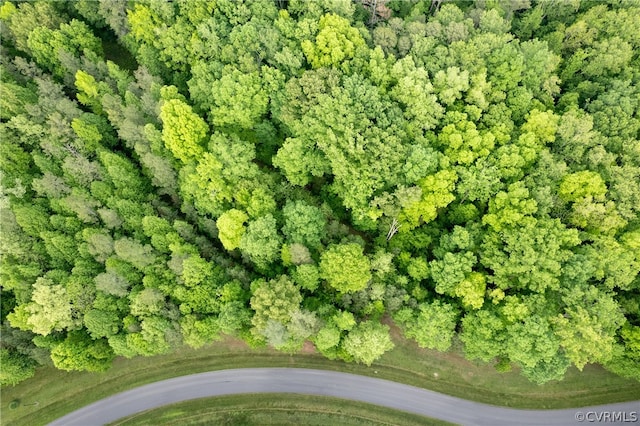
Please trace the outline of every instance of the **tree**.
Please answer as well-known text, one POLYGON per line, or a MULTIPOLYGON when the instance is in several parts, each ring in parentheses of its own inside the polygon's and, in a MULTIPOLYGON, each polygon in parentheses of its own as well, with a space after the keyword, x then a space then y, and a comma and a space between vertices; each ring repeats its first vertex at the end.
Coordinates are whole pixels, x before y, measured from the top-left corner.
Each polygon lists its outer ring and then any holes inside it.
POLYGON ((263 86, 262 80, 258 72, 244 73, 236 69, 229 71, 225 67, 222 77, 211 84, 211 91, 208 95, 209 100, 205 104, 211 104, 211 121, 214 126, 237 126, 243 129, 248 129, 253 127, 267 111, 268 99, 267 92, 263 86))
POLYGON ((462 319, 461 323, 462 331, 459 336, 464 345, 464 350, 465 356, 469 359, 480 359, 487 362, 494 358, 503 354, 506 336, 504 335, 505 325, 502 319, 500 319, 494 310, 483 309, 481 310, 468 312, 462 319))
POLYGON ((560 342, 553 334, 552 329, 548 320, 533 314, 532 316, 527 316, 520 322, 516 322, 508 326, 506 331, 508 335, 506 342, 506 354, 510 360, 519 364, 528 371, 535 369, 538 364, 549 363, 558 355, 560 342))
POLYGON ((275 261, 277 257, 283 241, 277 231, 276 222, 275 218, 269 214, 250 222, 244 235, 241 237, 240 248, 258 266, 262 268, 275 261))
POLYGON ((211 343, 219 338, 220 330, 216 316, 207 316, 200 318, 194 315, 185 315, 180 322, 182 335, 186 344, 194 348, 198 348, 208 343, 211 343))
POLYGON ((285 223, 282 231, 290 242, 302 244, 308 247, 315 248, 321 246, 321 239, 326 235, 325 226, 326 220, 320 209, 300 201, 286 203, 283 212, 285 223))
POLYGON ((316 265, 308 264, 301 264, 303 265, 298 265, 292 275, 293 280, 302 288, 312 292, 317 289, 320 279, 319 271, 316 265))
POLYGON ((201 284, 205 284, 215 279, 215 272, 213 265, 198 255, 193 254, 182 261, 182 272, 181 277, 184 283, 188 287, 194 287, 201 284))
POLYGON ((26 112, 25 107, 30 104, 35 104, 37 101, 37 95, 31 89, 8 82, 3 81, 0 86, 3 98, 0 102, 0 106, 2 110, 0 117, 6 120, 26 112))
POLYGON ((359 244, 352 243, 329 246, 327 250, 322 253, 319 268, 321 278, 327 281, 330 286, 342 293, 352 293, 364 289, 368 284, 372 277, 370 270, 370 261, 363 253, 363 249, 359 244))
POLYGON ((619 335, 621 339, 621 343, 617 344, 614 348, 614 354, 611 360, 605 364, 605 368, 618 374, 624 377, 640 379, 640 370, 638 367, 638 362, 640 359, 640 327, 634 326, 627 323, 620 330, 619 335))
MULTIPOLYGON (((26 329, 23 327, 27 324, 28 328, 35 333, 46 336, 55 331, 61 331, 67 329, 74 329, 78 323, 77 319, 72 316, 72 309, 67 292, 63 286, 59 284, 55 284, 50 279, 40 277, 33 286, 32 302, 26 305, 21 305, 23 312, 28 316, 25 324, 17 324, 18 328, 26 329)), ((11 322, 13 317, 17 319, 22 313, 15 311, 8 316, 11 322)))
POLYGON ((103 151, 99 155, 101 161, 108 175, 116 190, 114 194, 118 197, 132 200, 143 201, 146 199, 150 189, 150 185, 140 174, 136 166, 125 158, 112 153, 103 151))
POLYGON ((0 371, 0 382, 3 386, 10 385, 15 385, 31 377, 35 374, 35 362, 28 357, 16 351, 12 351, 5 348, 0 348, 0 361, 2 368, 0 371))
POLYGON ((127 295, 130 284, 126 279, 115 272, 108 271, 108 272, 99 274, 94 278, 97 289, 111 295, 122 297, 127 295))
POLYGON ((431 273, 431 276, 436 284, 436 291, 441 294, 447 294, 454 295, 458 288, 468 276, 470 276, 478 258, 470 251, 456 253, 448 252, 444 255, 442 260, 432 260, 429 265, 431 273))
POLYGON ((39 27, 43 27, 52 30, 59 28, 60 24, 64 22, 65 17, 60 15, 52 4, 44 2, 42 3, 32 3, 19 4, 17 8, 12 3, 8 2, 3 5, 3 19, 9 20, 9 28, 16 48, 24 52, 29 52, 28 39, 33 30, 39 27))
POLYGON ((168 319, 157 316, 151 316, 143 319, 140 324, 140 331, 132 333, 126 335, 126 344, 131 352, 147 356, 162 354, 168 352, 172 346, 171 344, 179 344, 179 341, 171 342, 170 338, 172 334, 178 333, 177 324, 172 322, 168 319))
POLYGON ((504 290, 511 288, 520 288, 542 293, 548 288, 558 290, 561 286, 561 278, 563 267, 573 259, 574 255, 571 249, 581 243, 578 233, 575 229, 568 229, 557 219, 546 219, 537 221, 521 222, 519 227, 510 227, 502 231, 500 235, 491 232, 486 234, 483 241, 480 262, 493 271, 493 275, 487 276, 488 280, 504 290))
POLYGON ((439 301, 436 301, 428 304, 424 303, 419 305, 418 312, 416 316, 411 309, 404 309, 397 313, 397 318, 405 327, 405 333, 407 337, 412 338, 417 342, 420 347, 434 349, 441 351, 447 351, 450 347, 457 323, 458 312, 453 306, 439 301))
POLYGON ((298 265, 310 264, 314 262, 311 256, 311 254, 308 248, 301 244, 296 243, 288 245, 286 243, 282 248, 281 256, 284 264, 287 265, 289 264, 298 265))
POLYGON ((438 216, 438 209, 445 207, 456 198, 452 193, 457 177, 455 172, 451 170, 443 170, 433 175, 430 175, 420 180, 419 184, 422 194, 420 200, 410 203, 403 207, 400 216, 400 221, 404 224, 403 231, 408 231, 422 224, 433 221, 438 216))
POLYGON ((495 136, 490 132, 479 132, 471 121, 462 120, 455 123, 446 125, 442 130, 438 136, 438 143, 444 148, 444 152, 452 162, 466 166, 473 164, 479 158, 486 158, 494 148, 495 136))
POLYGON ((240 332, 246 330, 251 322, 252 312, 243 302, 237 301, 222 304, 218 318, 218 322, 221 332, 230 335, 235 335, 240 332))
POLYGON ((300 345, 307 339, 318 332, 320 328, 321 322, 315 313, 307 310, 299 309, 292 312, 289 323, 287 325, 287 331, 290 335, 293 344, 300 345))
POLYGON ((600 200, 605 196, 607 189, 601 177, 598 173, 589 171, 583 171, 570 174, 565 176, 560 185, 558 194, 563 200, 575 202, 582 198, 590 196, 595 198, 596 200, 600 200))
POLYGON ((105 337, 111 337, 119 332, 121 320, 116 312, 97 309, 91 309, 85 313, 83 322, 89 333, 93 339, 99 339, 105 337))
POLYGON ((112 361, 115 356, 111 348, 105 340, 92 340, 85 334, 81 332, 73 332, 68 334, 64 341, 54 346, 51 351, 51 357, 56 367, 63 370, 72 371, 76 370, 81 371, 106 371, 110 366, 112 361))
POLYGON ((321 353, 325 354, 339 345, 341 338, 341 332, 336 326, 331 324, 327 324, 319 330, 313 340, 316 347, 321 353))
POLYGON ((248 220, 248 216, 242 211, 235 209, 231 209, 222 214, 217 220, 216 223, 219 232, 218 236, 224 247, 228 250, 234 250, 240 246, 242 238, 246 230, 244 223, 248 220))
POLYGON ((156 257, 152 247, 148 245, 143 245, 137 241, 129 238, 122 238, 114 242, 114 251, 119 258, 128 262, 141 271, 156 261, 156 257))
POLYGON ((431 130, 437 126, 439 119, 444 115, 444 109, 438 102, 437 96, 434 93, 434 88, 429 79, 428 71, 421 67, 416 67, 415 63, 411 57, 405 57, 396 62, 391 69, 391 75, 397 80, 397 84, 391 89, 390 94, 392 98, 404 105, 404 117, 410 129, 410 134, 417 137, 423 136, 425 131, 431 130))
MULTIPOLYGON (((67 52, 76 57, 87 51, 92 52, 99 57, 102 56, 102 45, 99 39, 94 35, 90 29, 84 22, 73 19, 68 23, 62 23, 58 30, 51 30, 48 28, 39 26, 33 29, 28 37, 27 44, 30 52, 37 62, 59 77, 63 77, 66 70, 60 59, 61 52, 67 52)), ((73 77, 77 70, 69 70, 73 77)))
POLYGON ((191 107, 179 99, 168 99, 162 104, 160 116, 163 123, 162 138, 166 146, 178 160, 184 163, 189 163, 198 161, 204 152, 203 147, 204 140, 209 130, 207 125, 198 115, 194 113, 191 107))
POLYGON ((322 152, 312 148, 303 140, 299 138, 287 138, 279 149, 277 154, 273 160, 274 166, 280 168, 289 182, 294 185, 304 186, 314 177, 320 177, 329 171, 329 164, 322 152))
POLYGON ((165 307, 165 296, 158 290, 154 288, 145 288, 139 292, 130 294, 129 298, 131 299, 130 308, 131 314, 140 317, 144 317, 156 315, 162 315, 165 307))
POLYGON ((252 296, 250 302, 251 307, 255 312, 251 322, 254 328, 254 334, 262 334, 267 328, 269 321, 275 322, 285 326, 291 321, 291 317, 294 311, 298 310, 302 299, 299 290, 287 276, 283 275, 276 279, 268 281, 260 280, 252 282, 252 296))
POLYGON ((36 204, 34 205, 21 205, 19 204, 14 207, 13 212, 17 223, 24 232, 25 234, 36 237, 40 235, 41 232, 49 230, 51 225, 49 219, 50 215, 45 208, 36 204))
POLYGON ((365 42, 357 29, 351 27, 348 20, 334 14, 327 14, 320 18, 318 25, 318 32, 315 38, 315 42, 308 40, 302 41, 302 49, 309 63, 315 68, 331 66, 341 66, 343 70, 348 70, 349 66, 345 62, 354 57, 358 48, 365 46, 365 42))
POLYGON ((562 300, 566 305, 563 314, 553 318, 554 331, 560 340, 563 349, 568 359, 581 370, 585 364, 597 362, 606 363, 612 358, 615 340, 615 333, 625 320, 622 312, 610 293, 599 290, 592 286, 581 285, 562 290, 562 300))
POLYGON ((376 360, 386 352, 394 348, 395 346, 391 340, 389 333, 389 327, 385 325, 371 321, 366 321, 358 324, 347 334, 342 343, 344 350, 357 362, 363 363, 367 365, 371 365, 376 360))
POLYGON ((0 81, 0 160, 0 214, 2 302, 2 356, 12 383, 30 375, 34 366, 52 357, 61 368, 101 370, 114 355, 132 356, 165 353, 183 344, 198 348, 226 333, 293 353, 309 339, 326 358, 371 363, 391 345, 387 329, 376 322, 387 313, 421 346, 446 351, 459 337, 467 358, 495 363, 500 372, 514 365, 533 383, 560 379, 569 366, 598 362, 626 377, 637 377, 640 270, 640 158, 637 5, 584 2, 543 4, 497 0, 467 5, 436 1, 318 2, 273 0, 197 2, 81 0, 74 3, 3 2, 0 8, 0 35, 6 46, 0 81))

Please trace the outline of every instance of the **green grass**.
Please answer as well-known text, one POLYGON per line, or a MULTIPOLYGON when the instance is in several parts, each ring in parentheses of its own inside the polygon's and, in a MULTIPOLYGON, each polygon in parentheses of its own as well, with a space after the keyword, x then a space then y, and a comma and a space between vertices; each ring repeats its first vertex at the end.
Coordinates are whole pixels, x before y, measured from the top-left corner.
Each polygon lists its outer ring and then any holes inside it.
POLYGON ((147 411, 110 424, 114 426, 139 426, 146 425, 153 426, 176 425, 185 426, 206 425, 287 425, 292 424, 309 426, 313 425, 322 426, 401 425, 414 426, 437 425, 448 425, 449 423, 412 414, 373 405, 334 398, 291 394, 249 394, 200 399, 169 405, 159 409, 147 411))
POLYGON ((248 367, 293 367, 325 369, 373 376, 413 385, 484 403, 524 408, 566 408, 640 399, 640 383, 619 377, 597 366, 586 366, 582 373, 572 368, 567 374, 565 380, 540 386, 530 383, 516 371, 500 374, 487 364, 475 364, 465 360, 458 351, 443 353, 418 348, 416 344, 402 339, 394 326, 392 333, 397 346, 371 367, 361 365, 330 361, 313 352, 312 348, 307 348, 300 354, 292 356, 265 348, 253 350, 240 341, 229 338, 197 350, 185 348, 171 354, 151 358, 117 359, 110 370, 104 373, 65 372, 51 368, 41 368, 34 377, 14 387, 3 387, 0 409, 3 424, 30 426, 44 424, 94 401, 137 386, 172 377, 213 370, 248 367), (8 409, 12 400, 21 400, 18 408, 8 409))

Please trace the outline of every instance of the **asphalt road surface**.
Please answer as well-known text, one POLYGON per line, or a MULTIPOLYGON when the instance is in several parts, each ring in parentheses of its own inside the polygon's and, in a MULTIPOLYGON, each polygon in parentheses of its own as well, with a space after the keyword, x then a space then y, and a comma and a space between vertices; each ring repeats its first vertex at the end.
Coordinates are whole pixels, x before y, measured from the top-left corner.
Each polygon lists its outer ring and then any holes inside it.
POLYGON ((605 424, 640 425, 640 401, 583 408, 556 410, 519 410, 478 403, 411 386, 380 379, 330 371, 292 368, 247 368, 216 371, 184 376, 153 383, 120 393, 96 402, 54 421, 51 425, 69 426, 74 425, 89 426, 106 424, 140 412, 191 399, 236 394, 259 393, 293 393, 336 397, 378 405, 465 425, 513 426, 518 425, 534 425, 539 426, 593 424, 605 424))

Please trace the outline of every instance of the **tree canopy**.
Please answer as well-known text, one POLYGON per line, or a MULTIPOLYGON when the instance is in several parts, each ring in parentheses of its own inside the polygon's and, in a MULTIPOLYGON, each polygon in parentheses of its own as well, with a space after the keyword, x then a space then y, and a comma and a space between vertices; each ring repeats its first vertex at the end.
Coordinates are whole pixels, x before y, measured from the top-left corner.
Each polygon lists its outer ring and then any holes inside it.
POLYGON ((200 347, 227 334, 292 353, 309 341, 326 357, 370 365, 395 346, 388 326, 392 323, 421 347, 444 351, 461 349, 467 358, 494 364, 501 371, 514 364, 533 383, 561 380, 567 368, 596 363, 622 376, 640 379, 640 26, 638 2, 573 1, 562 5, 537 1, 390 1, 367 2, 345 1, 58 1, 2 2, 0 16, 3 55, 0 59, 0 275, 2 295, 1 384, 14 384, 31 377, 46 353, 58 369, 104 371, 116 356, 151 356, 187 346, 200 347))

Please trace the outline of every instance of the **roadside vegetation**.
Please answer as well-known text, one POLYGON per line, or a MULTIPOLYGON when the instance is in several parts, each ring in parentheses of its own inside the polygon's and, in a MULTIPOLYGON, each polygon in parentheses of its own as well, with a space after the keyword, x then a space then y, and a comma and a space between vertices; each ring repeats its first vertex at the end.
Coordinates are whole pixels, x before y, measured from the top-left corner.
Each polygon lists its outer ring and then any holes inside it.
POLYGON ((589 365, 581 372, 576 369, 569 369, 565 380, 541 385, 533 384, 516 371, 501 373, 486 364, 468 362, 459 351, 443 353, 434 350, 420 349, 417 344, 395 337, 396 348, 386 354, 370 367, 328 360, 309 348, 301 354, 290 355, 271 349, 252 349, 238 339, 226 338, 221 342, 198 349, 183 348, 170 354, 154 357, 154 363, 149 363, 147 358, 117 359, 111 369, 105 372, 66 372, 50 367, 40 369, 33 378, 15 386, 2 388, 2 424, 31 426, 42 425, 104 397, 145 384, 173 377, 214 370, 249 367, 291 367, 324 369, 366 375, 391 380, 437 391, 467 399, 491 404, 521 408, 565 408, 634 400, 640 399, 640 388, 636 381, 619 377, 598 366, 589 365), (20 404, 11 410, 10 404, 17 399, 20 404))

